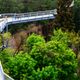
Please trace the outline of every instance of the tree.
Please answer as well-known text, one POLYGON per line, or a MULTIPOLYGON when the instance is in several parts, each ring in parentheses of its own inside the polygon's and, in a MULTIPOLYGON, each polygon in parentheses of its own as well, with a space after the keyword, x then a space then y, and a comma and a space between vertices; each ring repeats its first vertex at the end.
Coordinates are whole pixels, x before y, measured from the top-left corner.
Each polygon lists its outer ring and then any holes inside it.
POLYGON ((77 33, 80 29, 80 0, 73 0, 75 1, 74 10, 74 21, 76 28, 75 32, 76 31, 77 33))
POLYGON ((76 77, 75 73, 76 75, 77 73, 77 61, 75 53, 69 48, 68 47, 67 48, 65 44, 58 41, 51 41, 47 43, 47 52, 48 56, 46 57, 48 57, 45 62, 50 62, 52 66, 53 65, 56 66, 57 70, 58 68, 58 79, 61 80, 75 80, 76 79, 77 80, 76 77))
POLYGON ((14 57, 10 57, 8 63, 7 62, 7 67, 6 67, 9 71, 9 73, 7 73, 15 79, 20 80, 27 80, 25 79, 29 80, 29 76, 32 75, 32 71, 33 71, 36 64, 36 61, 32 58, 31 57, 31 56, 26 53, 23 54, 23 52, 21 52, 14 57))
POLYGON ((57 3, 57 15, 54 25, 56 27, 64 29, 67 28, 65 29, 72 30, 74 27, 73 21, 73 17, 72 14, 73 16, 72 11, 72 7, 70 7, 70 6, 72 2, 72 0, 58 0, 57 3))

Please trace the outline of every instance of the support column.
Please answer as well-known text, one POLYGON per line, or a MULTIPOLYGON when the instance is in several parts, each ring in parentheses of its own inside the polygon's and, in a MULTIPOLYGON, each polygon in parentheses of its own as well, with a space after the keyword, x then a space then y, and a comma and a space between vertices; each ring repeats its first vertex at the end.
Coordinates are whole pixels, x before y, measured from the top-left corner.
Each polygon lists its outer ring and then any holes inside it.
POLYGON ((8 23, 6 26, 6 32, 8 32, 8 23))
MULTIPOLYGON (((8 39, 6 39, 6 41, 5 46, 8 47, 8 39)), ((6 26, 6 34, 8 31, 8 23, 6 26)))

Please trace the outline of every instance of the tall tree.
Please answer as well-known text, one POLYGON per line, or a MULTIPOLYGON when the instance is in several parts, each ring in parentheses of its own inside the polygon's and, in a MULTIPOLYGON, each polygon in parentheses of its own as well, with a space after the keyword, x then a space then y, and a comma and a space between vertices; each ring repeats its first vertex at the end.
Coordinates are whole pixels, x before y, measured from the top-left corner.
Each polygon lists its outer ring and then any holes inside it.
POLYGON ((74 26, 73 21, 72 7, 70 7, 71 4, 73 0, 58 0, 57 3, 57 16, 55 22, 55 27, 56 27, 60 28, 65 29, 65 28, 69 30, 72 30, 73 26, 74 26))

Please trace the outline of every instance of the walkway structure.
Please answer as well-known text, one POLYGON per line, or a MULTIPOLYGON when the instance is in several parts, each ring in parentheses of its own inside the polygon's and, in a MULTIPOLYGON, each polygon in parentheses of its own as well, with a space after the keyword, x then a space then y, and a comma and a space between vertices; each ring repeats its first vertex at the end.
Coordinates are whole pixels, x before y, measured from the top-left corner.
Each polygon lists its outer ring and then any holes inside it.
POLYGON ((55 8, 54 10, 40 11, 36 12, 22 13, 12 13, 0 14, 0 32, 2 32, 6 27, 8 31, 8 25, 13 24, 21 23, 28 22, 36 21, 41 20, 54 19, 56 14, 57 14, 57 12, 55 8))

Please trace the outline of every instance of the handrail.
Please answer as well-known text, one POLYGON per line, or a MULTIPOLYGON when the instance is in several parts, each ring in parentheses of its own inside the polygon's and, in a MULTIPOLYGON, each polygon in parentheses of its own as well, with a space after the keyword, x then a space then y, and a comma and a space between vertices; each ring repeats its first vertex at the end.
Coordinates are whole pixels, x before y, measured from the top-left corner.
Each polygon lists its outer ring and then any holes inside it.
POLYGON ((7 16, 15 16, 26 15, 30 15, 31 13, 31 15, 35 14, 39 14, 40 15, 41 14, 42 16, 43 13, 48 14, 54 14, 55 16, 55 13, 56 9, 52 10, 50 10, 42 11, 33 12, 21 13, 6 13, 0 14, 0 16, 4 16, 2 17, 7 16))

